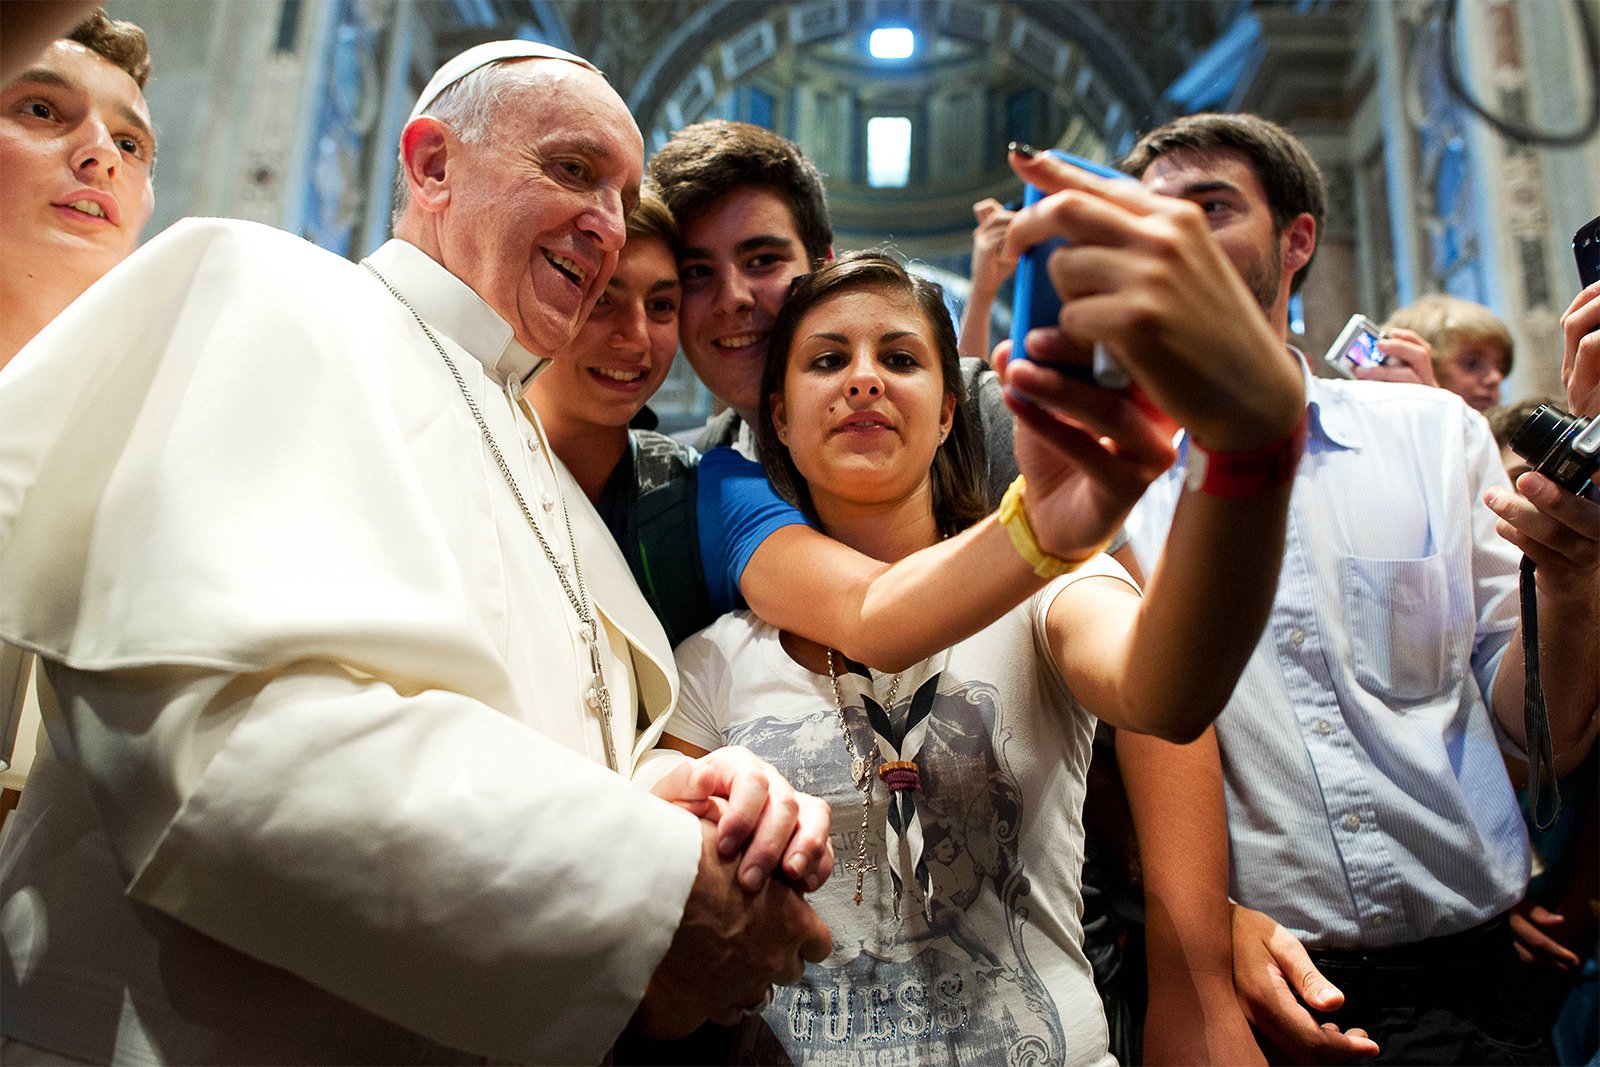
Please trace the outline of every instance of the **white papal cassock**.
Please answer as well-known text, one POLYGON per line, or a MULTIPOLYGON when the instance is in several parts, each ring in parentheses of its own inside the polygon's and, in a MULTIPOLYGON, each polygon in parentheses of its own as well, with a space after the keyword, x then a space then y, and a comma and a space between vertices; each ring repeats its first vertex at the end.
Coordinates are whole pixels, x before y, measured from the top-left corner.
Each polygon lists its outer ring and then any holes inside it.
MULTIPOLYGON (((42 695, 51 755, 38 761, 0 852, 0 1011, 7 1036, 81 1058, 130 1062, 424 1062, 470 1054, 519 1061, 597 1062, 631 1013, 676 927, 700 858, 698 821, 605 768, 599 721, 582 698, 591 672, 577 617, 504 481, 448 369, 407 310, 365 270, 289 235, 248 223, 194 220, 174 226, 94 286, 15 359, 0 382, 0 637, 40 653, 50 684, 42 695)), ((413 246, 392 240, 371 260, 430 324, 462 371, 550 544, 570 569, 566 516, 606 635, 606 672, 617 706, 614 738, 627 775, 654 742, 678 684, 665 638, 604 529, 518 398, 538 362, 470 289, 413 246)))

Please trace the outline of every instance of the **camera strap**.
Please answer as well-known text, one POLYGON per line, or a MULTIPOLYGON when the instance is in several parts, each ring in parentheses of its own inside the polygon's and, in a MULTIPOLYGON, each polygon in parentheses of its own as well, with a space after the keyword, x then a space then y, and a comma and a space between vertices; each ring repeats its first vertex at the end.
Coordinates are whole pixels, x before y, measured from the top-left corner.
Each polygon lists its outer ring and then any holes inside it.
POLYGON ((1520 565, 1519 596, 1523 626, 1524 682, 1524 746, 1527 755, 1529 814, 1535 827, 1543 832, 1554 825, 1559 815, 1561 804, 1559 788, 1556 784, 1551 733, 1540 670, 1534 560, 1525 556, 1520 565), (1551 802, 1548 818, 1541 817, 1540 806, 1542 787, 1547 775, 1551 802))

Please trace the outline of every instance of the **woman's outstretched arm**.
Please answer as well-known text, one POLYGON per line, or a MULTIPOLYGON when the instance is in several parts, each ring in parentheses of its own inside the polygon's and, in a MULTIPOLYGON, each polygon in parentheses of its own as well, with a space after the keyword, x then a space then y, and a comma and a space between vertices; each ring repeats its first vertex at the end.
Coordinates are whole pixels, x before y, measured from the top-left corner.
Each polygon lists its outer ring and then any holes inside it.
MULTIPOLYGON (((1072 241, 1049 258, 1051 279, 1066 301, 1059 325, 1029 334, 1029 360, 1006 361, 1000 372, 1009 389, 1027 400, 1012 407, 1038 440, 1048 440, 1106 394, 1062 366, 1088 364, 1091 343, 1100 342, 1128 369, 1138 394, 1189 432, 1188 486, 1182 490, 1165 550, 1129 625, 1091 626, 1094 617, 1062 618, 1098 594, 1101 580, 1081 582, 1057 597, 1051 613, 1060 630, 1078 633, 1077 647, 1055 646, 1067 681, 1093 711, 1120 725, 1175 741, 1192 740, 1220 712, 1254 649, 1272 606, 1286 538, 1288 502, 1307 422, 1302 370, 1211 230, 1207 214, 1194 201, 1158 195, 1134 182, 1104 180, 1045 156, 1012 158, 1019 175, 1051 194, 1017 214, 1007 238, 1023 249, 1054 235, 1072 241)), ((1308 256, 1314 224, 1307 214, 1286 225, 1281 253, 1308 256)))

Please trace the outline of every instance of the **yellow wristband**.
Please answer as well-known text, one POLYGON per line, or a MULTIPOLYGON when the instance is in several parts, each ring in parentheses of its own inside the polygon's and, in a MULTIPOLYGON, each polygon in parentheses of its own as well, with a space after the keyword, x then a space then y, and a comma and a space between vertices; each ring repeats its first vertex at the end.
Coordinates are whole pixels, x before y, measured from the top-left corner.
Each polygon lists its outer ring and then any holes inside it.
POLYGON ((1045 552, 1040 546, 1027 518, 1023 505, 1023 496, 1026 486, 1024 477, 1019 475, 1004 494, 997 515, 998 520, 1005 528, 1015 548, 1039 577, 1050 579, 1076 570, 1104 549, 1104 545, 1083 557, 1075 560, 1065 560, 1045 552))

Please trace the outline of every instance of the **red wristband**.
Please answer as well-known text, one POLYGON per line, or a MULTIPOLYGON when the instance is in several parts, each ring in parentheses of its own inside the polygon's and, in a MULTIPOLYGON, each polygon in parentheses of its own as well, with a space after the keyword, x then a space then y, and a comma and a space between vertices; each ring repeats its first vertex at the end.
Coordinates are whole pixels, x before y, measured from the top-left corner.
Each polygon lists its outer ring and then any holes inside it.
POLYGON ((1248 451, 1214 452, 1201 447, 1191 436, 1188 446, 1185 481, 1186 488, 1229 499, 1242 499, 1257 496, 1278 488, 1292 480, 1304 448, 1308 430, 1308 410, 1289 434, 1275 442, 1248 451))

